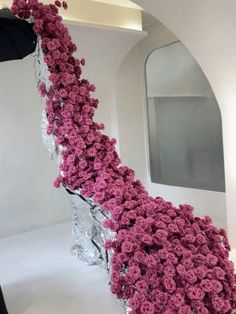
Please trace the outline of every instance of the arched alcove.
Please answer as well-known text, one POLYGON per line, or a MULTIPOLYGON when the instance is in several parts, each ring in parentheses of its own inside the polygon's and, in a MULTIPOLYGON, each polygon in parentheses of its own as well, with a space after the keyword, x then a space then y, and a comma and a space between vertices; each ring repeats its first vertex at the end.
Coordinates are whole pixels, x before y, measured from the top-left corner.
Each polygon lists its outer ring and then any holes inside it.
POLYGON ((182 0, 175 2, 171 0, 162 1, 160 0, 133 0, 133 2, 141 6, 167 26, 170 30, 174 32, 191 53, 200 65, 211 85, 221 110, 222 116, 225 169, 226 195, 227 209, 227 227, 231 245, 236 249, 236 230, 234 224, 236 217, 235 207, 236 205, 236 196, 235 192, 236 186, 236 143, 235 139, 236 129, 235 119, 236 113, 236 108, 235 104, 236 100, 236 60, 234 52, 236 47, 236 43, 234 35, 236 24, 235 17, 236 3, 232 0, 226 2, 222 1, 214 2, 210 0, 197 2, 182 0))
MULTIPOLYGON (((117 93, 118 115, 119 127, 119 142, 122 161, 132 167, 136 171, 137 177, 145 183, 147 188, 152 195, 159 195, 164 198, 170 200, 173 204, 178 205, 184 202, 192 205, 195 209, 195 214, 201 216, 208 214, 213 217, 214 223, 219 226, 226 228, 226 205, 224 187, 221 192, 215 190, 203 189, 152 183, 150 179, 149 149, 148 136, 147 113, 146 72, 145 74, 146 61, 149 55, 157 49, 180 41, 168 28, 159 21, 152 17, 151 22, 144 29, 149 35, 139 43, 127 56, 120 68, 117 79, 117 93)), ((219 109, 217 106, 218 117, 220 120, 220 114, 219 109)), ((209 82, 208 89, 211 90, 209 82)), ((195 81, 190 84, 194 85, 195 81)))
POLYGON ((195 60, 181 42, 178 42, 156 49, 148 56, 146 64, 147 110, 149 146, 150 178, 152 183, 156 183, 195 189, 225 192, 224 166, 222 132, 221 115, 218 104, 211 87, 203 72, 195 60))

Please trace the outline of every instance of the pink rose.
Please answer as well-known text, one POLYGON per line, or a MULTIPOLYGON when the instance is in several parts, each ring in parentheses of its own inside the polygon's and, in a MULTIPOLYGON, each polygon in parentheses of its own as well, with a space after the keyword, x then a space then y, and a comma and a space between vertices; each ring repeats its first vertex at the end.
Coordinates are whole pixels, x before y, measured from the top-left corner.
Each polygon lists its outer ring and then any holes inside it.
POLYGON ((133 248, 133 243, 129 241, 124 241, 122 244, 122 252, 125 253, 129 253, 133 252, 134 246, 133 248))
POLYGON ((135 283, 135 288, 136 286, 137 291, 142 292, 146 292, 148 288, 148 285, 146 281, 144 280, 140 280, 135 283))
POLYGON ((194 286, 190 286, 188 289, 187 293, 189 298, 194 301, 200 301, 204 298, 205 294, 202 290, 194 286))
POLYGON ((141 308, 140 309, 142 314, 154 314, 155 310, 155 309, 153 304, 147 301, 145 301, 141 306, 141 308))

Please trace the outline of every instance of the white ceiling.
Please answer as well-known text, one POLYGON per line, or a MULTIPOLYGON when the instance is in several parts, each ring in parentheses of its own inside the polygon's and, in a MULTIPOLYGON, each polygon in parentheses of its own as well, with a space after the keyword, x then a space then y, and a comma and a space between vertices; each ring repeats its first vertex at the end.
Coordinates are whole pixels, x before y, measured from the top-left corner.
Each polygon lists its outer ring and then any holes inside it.
MULTIPOLYGON (((68 0, 68 10, 60 10, 60 13, 65 21, 75 23, 84 23, 94 25, 98 25, 108 27, 113 27, 125 29, 130 30, 142 31, 142 24, 141 9, 135 4, 130 1, 126 0, 68 0)), ((0 8, 4 5, 10 7, 12 0, 0 0, 0 8)), ((40 0, 44 3, 51 3, 53 0, 40 0)))
MULTIPOLYGON (((141 9, 141 7, 131 1, 127 0, 93 0, 91 1, 99 2, 107 4, 109 4, 124 7, 135 9, 141 9)), ((0 7, 5 6, 11 6, 11 0, 0 0, 0 7)), ((68 2, 68 6, 70 7, 72 1, 70 0, 68 2)), ((54 2, 52 1, 45 1, 45 0, 41 2, 54 2)))
POLYGON ((140 9, 142 8, 132 2, 128 0, 91 0, 93 1, 105 3, 109 4, 114 5, 125 7, 136 9, 140 9))

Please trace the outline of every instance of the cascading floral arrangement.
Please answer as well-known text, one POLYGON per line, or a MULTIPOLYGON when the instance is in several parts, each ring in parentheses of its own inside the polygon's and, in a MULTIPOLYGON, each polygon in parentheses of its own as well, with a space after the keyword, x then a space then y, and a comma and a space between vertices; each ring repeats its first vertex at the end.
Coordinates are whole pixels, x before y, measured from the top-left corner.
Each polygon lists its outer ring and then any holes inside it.
POLYGON ((184 314, 231 313, 236 307, 236 289, 233 263, 228 260, 230 248, 225 231, 214 227, 209 217, 200 218, 193 215, 193 208, 188 205, 181 205, 177 208, 159 197, 155 198, 149 196, 140 182, 134 179, 134 171, 120 164, 120 159, 115 149, 116 141, 103 134, 104 125, 94 122, 93 117, 99 101, 90 95, 96 88, 82 77, 82 67, 85 63, 85 59, 78 59, 73 56, 76 48, 58 12, 58 7, 68 8, 66 2, 57 1, 53 4, 46 5, 35 0, 13 0, 12 12, 20 18, 34 20, 34 31, 40 37, 45 62, 48 67, 52 87, 47 90, 44 84, 39 85, 40 94, 47 97, 46 110, 48 122, 47 134, 54 134, 57 144, 61 144, 63 160, 60 166, 60 176, 53 182, 57 188, 62 184, 72 190, 80 189, 82 195, 91 198, 110 214, 111 218, 106 221, 104 227, 115 231, 117 238, 106 242, 106 248, 113 250, 111 281, 111 290, 120 299, 126 300, 133 314, 154 314, 158 313, 169 314, 184 314))

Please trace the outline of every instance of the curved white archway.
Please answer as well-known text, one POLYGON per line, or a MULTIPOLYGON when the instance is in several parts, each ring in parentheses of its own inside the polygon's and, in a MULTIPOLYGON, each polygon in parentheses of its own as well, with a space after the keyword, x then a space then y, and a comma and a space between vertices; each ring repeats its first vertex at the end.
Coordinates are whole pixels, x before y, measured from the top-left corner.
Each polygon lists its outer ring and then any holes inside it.
POLYGON ((225 167, 228 231, 232 247, 236 249, 236 229, 234 225, 236 218, 236 213, 235 209, 236 205, 236 143, 235 139, 236 129, 235 119, 236 115, 236 59, 234 53, 236 46, 236 41, 233 35, 235 31, 236 25, 235 15, 236 5, 235 1, 231 0, 227 1, 219 0, 218 1, 208 0, 193 1, 185 0, 174 1, 170 0, 134 0, 132 1, 141 6, 154 16, 178 36, 178 37, 193 55, 203 70, 211 85, 219 104, 222 115, 225 167))

